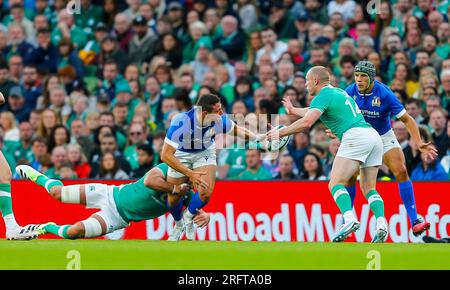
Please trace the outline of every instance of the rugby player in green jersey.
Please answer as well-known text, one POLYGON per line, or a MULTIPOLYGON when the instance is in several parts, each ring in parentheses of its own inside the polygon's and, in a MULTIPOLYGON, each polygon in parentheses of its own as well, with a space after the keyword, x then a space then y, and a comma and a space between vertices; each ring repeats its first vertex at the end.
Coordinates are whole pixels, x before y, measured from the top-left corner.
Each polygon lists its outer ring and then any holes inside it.
MULTIPOLYGON (((14 215, 12 206, 11 189, 11 182, 12 174, 9 165, 2 152, 0 150, 0 209, 1 215, 5 224, 6 232, 6 239, 11 240, 28 240, 33 239, 37 237, 35 230, 35 225, 29 225, 22 227, 17 223, 14 215)), ((2 93, 0 91, 0 105, 5 104, 5 99, 2 93)))
POLYGON ((334 242, 341 242, 353 232, 359 229, 360 225, 352 210, 351 200, 345 186, 357 171, 361 170, 361 188, 368 201, 369 205, 377 220, 376 225, 376 234, 371 242, 384 242, 387 236, 387 224, 384 214, 384 202, 376 190, 376 184, 378 169, 382 163, 383 149, 381 137, 365 120, 354 100, 343 90, 330 86, 330 76, 326 67, 316 66, 311 68, 306 77, 306 86, 310 95, 314 97, 309 108, 297 109, 297 113, 303 117, 287 127, 280 129, 273 129, 267 133, 267 139, 270 140, 293 134, 311 128, 314 123, 320 119, 341 142, 340 146, 333 164, 330 176, 329 188, 337 205, 344 217, 344 223, 340 228, 333 239, 334 242))
MULTIPOLYGON (((64 186, 60 180, 51 179, 27 165, 16 166, 16 171, 21 177, 26 178, 45 188, 52 197, 64 203, 82 204, 89 208, 96 208, 100 210, 87 219, 70 225, 57 225, 53 223, 47 223, 38 226, 37 233, 42 234, 51 233, 67 239, 92 238, 104 235, 126 227, 133 221, 139 221, 153 219, 163 215, 170 211, 171 207, 180 203, 188 204, 193 193, 189 184, 174 185, 166 181, 168 168, 168 164, 162 163, 151 169, 144 177, 135 182, 118 186, 95 183, 64 186)), ((208 224, 210 217, 206 212, 199 210, 193 221, 200 227, 204 227, 208 224)))

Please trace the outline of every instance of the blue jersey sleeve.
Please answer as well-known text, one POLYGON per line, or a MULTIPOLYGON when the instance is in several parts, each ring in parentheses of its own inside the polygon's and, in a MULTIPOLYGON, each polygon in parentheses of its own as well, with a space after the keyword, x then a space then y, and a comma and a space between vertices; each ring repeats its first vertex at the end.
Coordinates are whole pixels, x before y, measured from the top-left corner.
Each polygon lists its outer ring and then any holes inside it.
POLYGON ((172 120, 169 128, 168 128, 164 142, 167 143, 176 149, 178 149, 183 142, 183 136, 187 134, 190 134, 190 121, 189 117, 184 114, 177 114, 172 120))
POLYGON ((227 134, 233 129, 235 124, 234 123, 228 116, 224 114, 224 115, 221 116, 221 121, 216 123, 215 125, 215 129, 216 133, 220 133, 227 134))
POLYGON ((396 116, 394 117, 399 118, 403 116, 406 112, 405 108, 404 107, 398 99, 397 97, 392 91, 389 87, 385 86, 381 89, 383 90, 383 95, 387 98, 390 105, 390 107, 391 115, 396 116))

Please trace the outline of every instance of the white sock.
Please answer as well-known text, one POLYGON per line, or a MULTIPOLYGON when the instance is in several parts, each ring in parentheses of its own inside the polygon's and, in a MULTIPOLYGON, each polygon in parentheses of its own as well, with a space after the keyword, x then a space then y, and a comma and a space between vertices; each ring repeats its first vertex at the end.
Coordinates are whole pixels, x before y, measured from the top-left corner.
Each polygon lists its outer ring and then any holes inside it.
POLYGON ((186 216, 186 218, 191 219, 193 219, 194 215, 195 214, 190 213, 190 212, 187 208, 184 212, 184 216, 186 216))
POLYGON ((345 223, 348 223, 352 221, 355 221, 356 219, 353 213, 353 211, 349 211, 345 212, 343 216, 344 216, 344 219, 345 223))
POLYGON ((3 217, 5 223, 6 229, 13 229, 21 227, 17 224, 17 223, 15 219, 14 214, 10 213, 12 214, 7 215, 3 217))

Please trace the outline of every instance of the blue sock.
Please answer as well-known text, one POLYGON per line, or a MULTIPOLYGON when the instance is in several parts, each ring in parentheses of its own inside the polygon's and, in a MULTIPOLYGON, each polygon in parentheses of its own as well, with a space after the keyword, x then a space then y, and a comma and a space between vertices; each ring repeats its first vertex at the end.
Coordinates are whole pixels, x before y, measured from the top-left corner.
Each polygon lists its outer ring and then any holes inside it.
MULTIPOLYGON (((176 222, 180 221, 182 217, 183 202, 181 199, 178 204, 170 209, 170 212, 172 216, 176 222)), ((168 207, 170 208, 169 205, 168 207)), ((167 201, 166 202, 167 204, 167 201)))
POLYGON ((189 204, 188 209, 191 214, 194 215, 197 213, 197 209, 199 209, 203 208, 206 204, 201 200, 198 192, 196 192, 192 197, 189 204))
POLYGON ((356 195, 356 185, 352 185, 354 186, 347 186, 346 188, 351 199, 351 204, 352 208, 353 208, 356 195))
POLYGON ((413 222, 418 219, 417 214, 417 212, 415 202, 413 186, 412 182, 409 180, 407 181, 398 183, 399 187, 400 194, 404 205, 406 209, 411 225, 413 225, 413 222))

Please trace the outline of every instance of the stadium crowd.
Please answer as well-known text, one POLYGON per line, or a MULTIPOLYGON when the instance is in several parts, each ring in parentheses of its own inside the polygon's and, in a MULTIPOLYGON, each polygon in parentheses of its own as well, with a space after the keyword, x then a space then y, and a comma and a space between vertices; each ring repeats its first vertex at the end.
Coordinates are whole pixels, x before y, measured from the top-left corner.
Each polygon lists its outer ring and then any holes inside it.
MULTIPOLYGON (((377 79, 388 85, 420 126, 422 138, 434 142, 439 152, 439 159, 433 162, 424 159, 411 139, 403 123, 392 118, 394 132, 405 153, 408 171, 413 180, 450 180, 450 124, 448 115, 450 106, 450 1, 414 0, 381 1, 372 11, 365 1, 271 0, 172 0, 84 0, 72 1, 68 10, 66 0, 0 0, 0 91, 8 101, 0 109, 0 147, 12 168, 19 164, 28 164, 52 178, 132 179, 141 177, 158 162, 167 127, 175 114, 190 109, 199 95, 211 92, 219 95, 228 114, 243 114, 247 125, 255 130, 267 126, 266 114, 276 114, 280 124, 290 124, 296 118, 287 115, 281 103, 283 97, 290 96, 295 106, 307 107, 311 100, 305 89, 305 74, 310 67, 320 65, 328 67, 333 76, 333 85, 344 89, 353 82, 353 70, 358 60, 370 60, 377 68, 377 79)), ((275 158, 264 158, 258 150, 247 150, 229 136, 217 136, 217 143, 227 145, 218 152, 218 178, 252 180, 327 180, 339 140, 327 138, 324 125, 318 124, 311 131, 296 134, 285 151, 275 158)), ((383 166, 378 177, 383 180, 394 179, 392 174, 383 166)))

